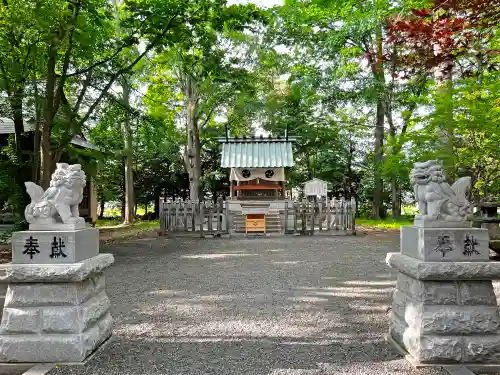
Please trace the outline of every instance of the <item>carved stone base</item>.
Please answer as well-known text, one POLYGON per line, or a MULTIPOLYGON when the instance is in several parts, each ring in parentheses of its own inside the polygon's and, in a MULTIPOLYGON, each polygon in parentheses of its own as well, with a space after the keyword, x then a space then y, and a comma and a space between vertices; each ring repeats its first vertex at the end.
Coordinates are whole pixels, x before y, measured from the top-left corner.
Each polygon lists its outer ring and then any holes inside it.
POLYGON ((403 255, 393 253, 388 256, 388 263, 399 270, 396 289, 393 296, 390 329, 390 335, 399 345, 407 351, 417 363, 500 363, 500 316, 491 280, 500 276, 499 268, 495 267, 496 275, 492 278, 492 269, 486 265, 491 262, 459 262, 455 263, 418 261, 403 255), (408 260, 407 266, 390 260, 408 260), (464 266, 472 268, 469 273, 464 272, 464 266), (440 279, 437 274, 440 270, 444 271, 440 279), (456 268, 455 278, 451 275, 455 266, 456 268), (472 280, 466 277, 472 275, 472 280))
MULTIPOLYGON (((0 362, 34 363, 45 362, 81 362, 112 334, 112 318, 109 312, 110 302, 105 291, 105 280, 101 273, 102 269, 95 267, 94 272, 90 271, 83 280, 78 281, 80 274, 74 274, 75 279, 64 282, 39 282, 39 277, 35 274, 33 282, 14 282, 9 284, 0 328, 0 362)), ((65 273, 61 264, 53 267, 47 264, 46 269, 52 268, 53 273, 65 273)), ((73 264, 66 266, 75 268, 73 264)))

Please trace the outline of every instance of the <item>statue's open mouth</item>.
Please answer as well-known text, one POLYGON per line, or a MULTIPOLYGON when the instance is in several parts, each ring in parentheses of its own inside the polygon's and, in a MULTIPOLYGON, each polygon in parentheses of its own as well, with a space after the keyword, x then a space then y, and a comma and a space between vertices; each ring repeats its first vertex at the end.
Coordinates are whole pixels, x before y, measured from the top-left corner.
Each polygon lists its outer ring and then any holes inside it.
POLYGON ((424 173, 415 173, 413 177, 416 179, 414 180, 419 180, 424 181, 428 179, 429 177, 429 175, 424 173))

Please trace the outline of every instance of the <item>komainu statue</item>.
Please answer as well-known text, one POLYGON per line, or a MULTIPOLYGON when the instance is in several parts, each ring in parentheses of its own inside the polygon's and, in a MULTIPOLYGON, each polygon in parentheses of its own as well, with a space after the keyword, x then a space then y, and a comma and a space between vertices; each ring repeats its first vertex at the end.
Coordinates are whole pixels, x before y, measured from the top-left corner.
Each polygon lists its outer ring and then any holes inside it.
POLYGON ((25 208, 25 216, 28 223, 45 225, 56 224, 84 224, 84 219, 79 216, 79 211, 78 206, 81 202, 83 198, 83 190, 86 184, 86 177, 79 164, 71 165, 64 163, 57 163, 55 172, 51 176, 50 187, 45 191, 39 186, 32 182, 26 182, 25 184, 27 191, 31 198, 31 203, 25 208))
POLYGON ((445 177, 442 166, 438 160, 431 160, 423 163, 415 163, 410 175, 410 179, 413 187, 420 214, 415 216, 415 221, 428 222, 436 221, 461 222, 466 222, 472 219, 472 206, 469 202, 466 197, 471 186, 471 177, 463 177, 458 180, 451 186, 445 181, 445 177))

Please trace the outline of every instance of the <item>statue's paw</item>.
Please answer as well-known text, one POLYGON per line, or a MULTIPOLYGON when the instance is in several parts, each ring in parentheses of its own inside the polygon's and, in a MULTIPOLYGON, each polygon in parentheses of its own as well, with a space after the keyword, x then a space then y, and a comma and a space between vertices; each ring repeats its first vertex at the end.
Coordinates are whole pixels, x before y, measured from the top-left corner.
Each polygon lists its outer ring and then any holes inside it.
POLYGON ((79 224, 86 221, 85 220, 85 219, 81 217, 71 217, 67 219, 66 222, 70 224, 79 224))

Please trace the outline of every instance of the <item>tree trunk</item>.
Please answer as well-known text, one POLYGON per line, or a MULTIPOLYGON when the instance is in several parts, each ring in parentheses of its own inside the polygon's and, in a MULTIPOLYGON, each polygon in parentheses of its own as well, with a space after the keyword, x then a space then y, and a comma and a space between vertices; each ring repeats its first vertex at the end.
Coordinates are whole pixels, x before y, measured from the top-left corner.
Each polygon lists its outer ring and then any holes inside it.
POLYGON ((156 217, 159 217, 160 213, 160 196, 158 193, 155 197, 154 206, 154 212, 156 217))
POLYGON ((355 148, 354 143, 351 138, 349 141, 349 152, 347 158, 347 169, 346 167, 347 173, 346 172, 347 180, 344 189, 346 192, 346 199, 349 199, 354 196, 353 185, 353 180, 352 165, 354 153, 356 149, 355 148))
POLYGON ((186 112, 187 120, 186 124, 187 130, 187 145, 185 153, 185 162, 189 177, 190 191, 190 200, 200 200, 201 182, 201 155, 197 113, 196 112, 197 97, 198 95, 194 80, 192 77, 187 77, 185 90, 186 112))
POLYGON ((438 89, 438 105, 435 111, 440 114, 436 130, 439 143, 437 149, 438 158, 442 160, 445 174, 448 179, 453 180, 456 173, 454 151, 454 133, 453 116, 452 93, 453 85, 452 75, 454 64, 452 56, 448 61, 445 61, 436 67, 434 71, 434 75, 438 89))
POLYGON ((40 170, 41 148, 41 141, 40 120, 38 120, 36 124, 35 130, 33 136, 33 151, 34 153, 32 171, 32 181, 38 182, 40 178, 40 170))
POLYGON ((19 93, 15 93, 13 98, 10 100, 10 104, 12 111, 15 133, 15 151, 18 163, 22 164, 23 158, 23 137, 24 131, 23 108, 22 97, 19 93))
POLYGON ((125 195, 122 195, 121 200, 121 219, 124 220, 125 216, 125 195))
POLYGON ((373 195, 372 218, 375 219, 380 219, 381 215, 381 211, 383 211, 382 203, 383 197, 383 182, 380 170, 382 165, 383 159, 384 122, 384 113, 383 104, 381 100, 377 103, 376 126, 374 134, 375 138, 374 147, 374 188, 373 195))
POLYGON ((30 163, 27 162, 27 155, 25 155, 24 151, 28 151, 27 145, 28 141, 24 134, 23 103, 22 104, 23 91, 18 91, 10 101, 10 105, 12 110, 15 132, 15 152, 16 158, 15 163, 17 166, 15 176, 16 185, 20 195, 20 200, 17 206, 16 214, 22 219, 24 216, 25 207, 30 203, 30 198, 26 190, 24 183, 30 179, 31 173, 30 163))
POLYGON ((40 154, 40 186, 46 190, 50 184, 51 174, 53 170, 53 164, 50 150, 51 146, 51 138, 50 125, 44 122, 42 126, 41 136, 41 140, 40 145, 41 145, 40 154))
POLYGON ((306 164, 308 176, 309 181, 310 180, 314 178, 314 174, 313 172, 309 153, 306 152, 305 155, 306 164))
POLYGON ((41 139, 40 143, 41 147, 40 152, 41 157, 40 160, 40 185, 45 189, 49 187, 51 176, 53 169, 53 164, 51 148, 51 136, 52 124, 57 110, 54 105, 56 82, 57 48, 58 38, 54 37, 49 49, 49 54, 47 62, 47 75, 45 85, 45 99, 41 132, 41 139))
POLYGON ((100 208, 99 219, 102 219, 104 217, 105 203, 104 199, 101 199, 100 202, 100 208))
POLYGON ((372 217, 374 219, 380 219, 383 214, 383 182, 380 169, 382 165, 383 159, 384 124, 385 110, 384 102, 385 98, 385 83, 383 62, 382 37, 382 28, 379 24, 376 30, 376 39, 377 57, 376 61, 372 63, 372 70, 376 85, 377 95, 376 125, 374 133, 374 189, 373 194, 372 217))
POLYGON ((32 181, 38 182, 40 178, 40 172, 41 142, 41 128, 43 119, 42 118, 42 111, 39 92, 38 87, 38 83, 36 78, 33 79, 34 93, 35 119, 35 124, 33 146, 33 154, 32 177, 32 181))
POLYGON ((395 175, 393 175, 391 179, 391 188, 392 194, 391 198, 392 202, 392 214, 393 218, 399 218, 401 215, 400 194, 400 190, 399 187, 397 183, 397 179, 395 175))
MULTIPOLYGON (((400 188, 398 184, 398 176, 396 172, 392 170, 391 177, 391 192, 392 214, 392 218, 398 218, 401 216, 400 195, 400 188)), ((395 159, 400 149, 397 143, 396 137, 397 135, 396 128, 392 120, 392 112, 386 108, 386 113, 390 127, 389 133, 392 143, 392 148, 391 152, 394 159, 395 159)))
MULTIPOLYGON (((129 113, 127 112, 122 122, 122 133, 124 141, 124 151, 125 161, 124 165, 125 185, 125 201, 124 224, 132 224, 135 220, 135 203, 134 192, 133 169, 133 140, 129 113)), ((124 77, 122 80, 123 100, 125 105, 129 106, 130 92, 130 86, 124 77)))

